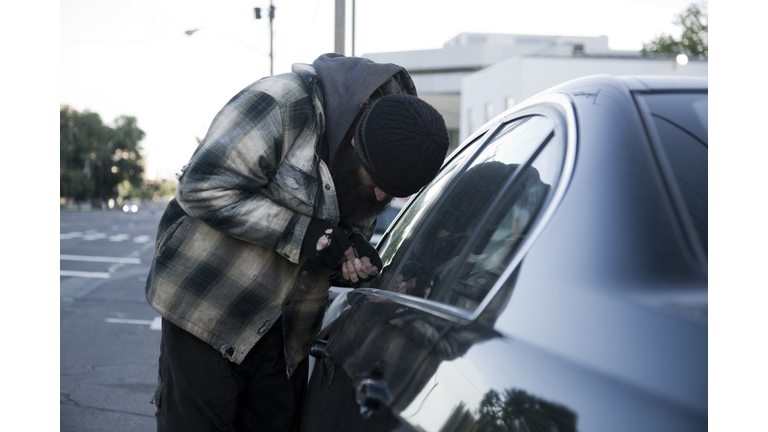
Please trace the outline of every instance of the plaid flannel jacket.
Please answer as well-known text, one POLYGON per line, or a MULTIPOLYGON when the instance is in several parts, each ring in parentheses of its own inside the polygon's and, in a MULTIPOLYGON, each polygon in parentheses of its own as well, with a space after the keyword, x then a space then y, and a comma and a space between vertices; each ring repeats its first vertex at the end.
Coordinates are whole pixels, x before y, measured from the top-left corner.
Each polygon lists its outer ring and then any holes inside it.
MULTIPOLYGON (((238 364, 278 318, 282 317, 287 373, 290 378, 298 363, 307 357, 311 341, 320 329, 328 295, 328 270, 313 265, 299 252, 311 217, 338 224, 339 214, 335 188, 328 167, 316 154, 325 128, 324 112, 316 93, 317 76, 311 65, 295 64, 291 73, 264 78, 241 91, 217 114, 207 134, 181 175, 175 199, 168 206, 158 228, 155 254, 146 287, 146 297, 151 306, 168 320, 213 346, 225 357, 238 364)), ((353 230, 371 238, 374 220, 350 224, 353 230)))

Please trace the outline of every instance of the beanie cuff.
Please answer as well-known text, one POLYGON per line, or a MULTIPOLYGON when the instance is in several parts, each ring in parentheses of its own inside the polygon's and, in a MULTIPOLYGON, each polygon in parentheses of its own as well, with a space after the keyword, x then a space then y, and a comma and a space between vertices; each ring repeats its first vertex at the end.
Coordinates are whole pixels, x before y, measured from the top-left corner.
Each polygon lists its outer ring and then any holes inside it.
POLYGON ((370 163, 361 146, 360 145, 356 145, 357 152, 360 158, 361 163, 368 174, 372 179, 377 187, 388 195, 396 197, 407 197, 419 191, 418 190, 410 192, 399 190, 390 186, 378 175, 376 170, 370 163))

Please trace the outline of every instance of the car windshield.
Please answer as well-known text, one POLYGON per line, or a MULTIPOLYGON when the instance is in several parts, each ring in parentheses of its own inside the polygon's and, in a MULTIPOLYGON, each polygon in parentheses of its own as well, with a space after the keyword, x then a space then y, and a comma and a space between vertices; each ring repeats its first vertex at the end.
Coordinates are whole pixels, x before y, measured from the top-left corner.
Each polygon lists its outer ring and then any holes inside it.
POLYGON ((708 93, 652 93, 638 95, 649 109, 655 128, 658 133, 666 158, 673 173, 677 187, 680 191, 698 238, 706 255, 708 248, 708 93))

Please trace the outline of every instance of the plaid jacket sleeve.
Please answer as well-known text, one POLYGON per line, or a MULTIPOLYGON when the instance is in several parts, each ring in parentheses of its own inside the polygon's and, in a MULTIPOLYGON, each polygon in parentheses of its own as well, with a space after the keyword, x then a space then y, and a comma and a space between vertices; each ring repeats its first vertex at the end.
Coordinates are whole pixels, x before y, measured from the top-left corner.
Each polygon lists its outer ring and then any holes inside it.
POLYGON ((216 116, 207 134, 181 175, 177 189, 176 198, 184 211, 218 231, 242 240, 270 248, 294 263, 298 263, 302 240, 312 215, 312 198, 316 192, 316 182, 305 180, 315 178, 311 166, 297 167, 285 161, 286 155, 297 142, 303 142, 304 152, 314 151, 318 127, 312 100, 302 82, 287 74, 259 81, 236 95, 216 116), (291 169, 292 174, 305 179, 296 183, 298 190, 287 190, 271 181, 279 170, 291 169))

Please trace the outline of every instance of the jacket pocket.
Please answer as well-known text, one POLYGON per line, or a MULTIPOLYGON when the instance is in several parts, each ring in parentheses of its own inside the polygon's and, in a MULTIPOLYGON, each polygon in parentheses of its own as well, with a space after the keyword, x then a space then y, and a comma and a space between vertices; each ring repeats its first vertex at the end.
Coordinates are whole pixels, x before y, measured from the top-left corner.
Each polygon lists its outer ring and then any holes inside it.
POLYGON ((167 230, 159 244, 157 250, 157 259, 166 262, 172 258, 176 251, 183 241, 189 225, 187 216, 182 216, 172 225, 167 230))
POLYGON ((277 169, 272 179, 273 186, 269 187, 273 196, 269 197, 275 201, 284 201, 279 203, 293 209, 296 206, 291 201, 296 200, 311 207, 315 205, 317 190, 317 180, 314 176, 303 171, 285 160, 277 169), (274 186, 278 187, 279 191, 275 190, 274 186))

